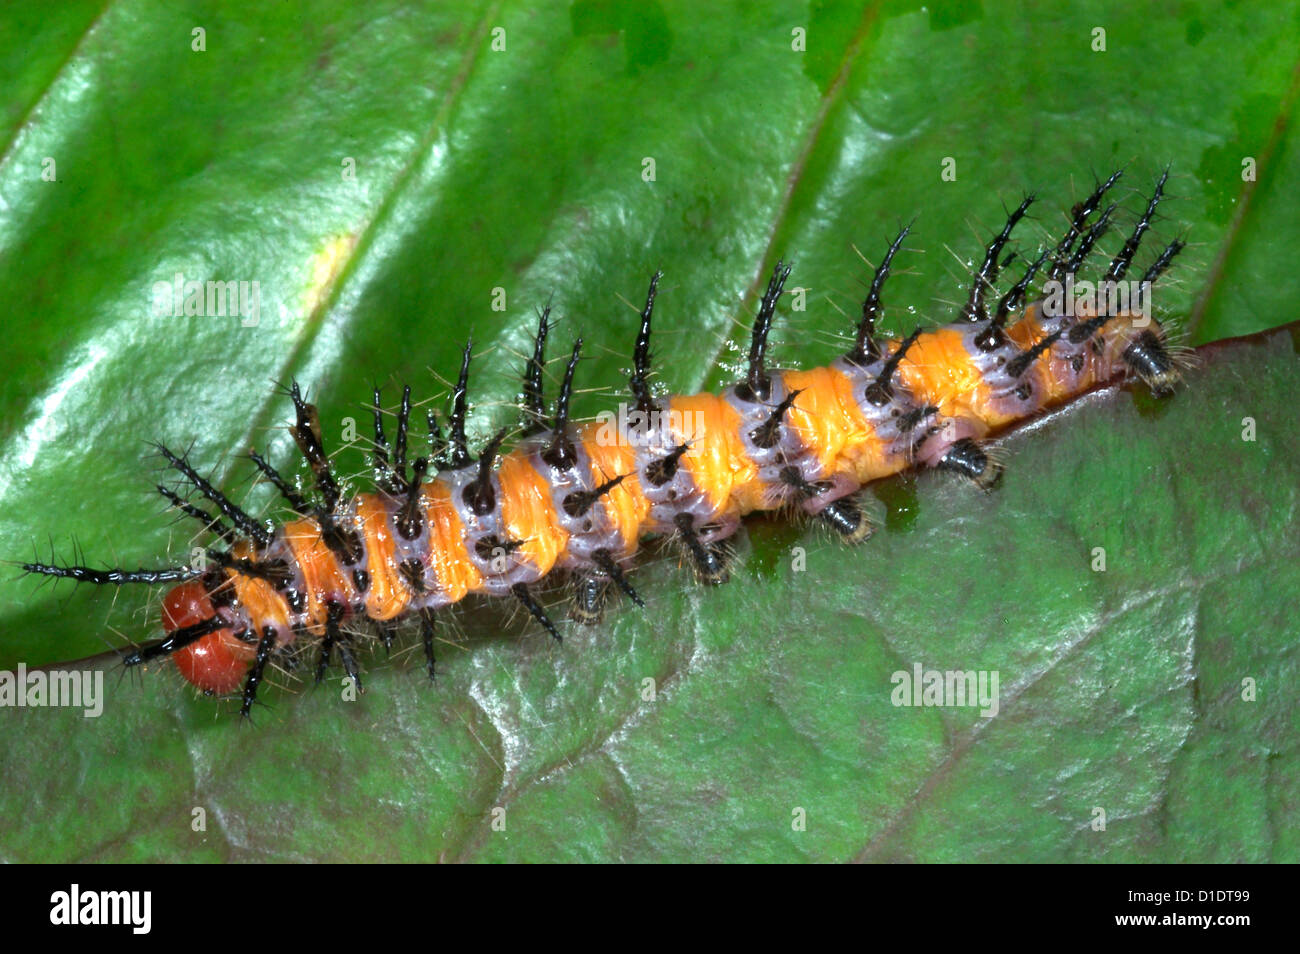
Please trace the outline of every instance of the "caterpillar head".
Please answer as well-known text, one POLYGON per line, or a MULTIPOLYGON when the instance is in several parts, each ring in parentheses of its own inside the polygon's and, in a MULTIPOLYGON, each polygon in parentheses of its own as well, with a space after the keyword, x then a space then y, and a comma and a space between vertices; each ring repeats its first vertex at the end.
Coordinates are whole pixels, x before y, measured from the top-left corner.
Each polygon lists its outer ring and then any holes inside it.
MULTIPOLYGON (((222 628, 206 635, 174 652, 172 656, 182 676, 207 695, 224 695, 236 691, 241 685, 249 668, 249 647, 238 640, 230 628, 222 628)), ((170 637, 180 629, 210 620, 218 614, 204 584, 192 579, 172 589, 164 596, 162 603, 162 621, 164 630, 170 637)))

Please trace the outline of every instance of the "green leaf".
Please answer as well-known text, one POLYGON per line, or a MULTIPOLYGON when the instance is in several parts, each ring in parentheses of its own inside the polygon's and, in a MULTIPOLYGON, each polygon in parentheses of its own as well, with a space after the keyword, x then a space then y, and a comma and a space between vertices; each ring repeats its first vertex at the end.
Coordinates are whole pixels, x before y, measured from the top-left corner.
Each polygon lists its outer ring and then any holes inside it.
MULTIPOLYGON (((1172 188, 1144 255, 1179 234, 1192 240, 1156 303, 1199 342, 1280 325, 1294 317, 1300 155, 1294 135, 1297 5, 1184 5, 1181 17, 1095 4, 1058 11, 1006 4, 619 5, 581 1, 565 6, 317 2, 287 13, 257 4, 9 4, 0 25, 0 269, 9 356, 0 387, 0 555, 22 561, 34 546, 132 567, 188 560, 192 529, 163 515, 146 440, 183 448, 254 509, 269 501, 234 455, 257 445, 288 465, 287 402, 272 387, 295 377, 311 388, 333 448, 377 381, 441 400, 467 333, 475 338, 475 435, 508 423, 536 307, 552 301, 558 354, 584 335, 582 414, 620 401, 635 312, 653 269, 666 270, 656 317, 660 384, 684 392, 731 377, 756 291, 778 256, 793 258, 808 310, 783 316, 775 363, 815 367, 841 348, 870 269, 899 223, 921 215, 886 294, 890 331, 948 319, 972 259, 1024 190, 1042 197, 1019 248, 1029 255, 1092 181, 1120 164, 1138 194, 1169 164, 1172 188), (258 282, 258 320, 153 314, 156 283, 184 279, 258 282)), ((444 647, 445 677, 431 692, 415 670, 376 668, 362 702, 280 693, 252 733, 167 673, 116 688, 102 719, 52 709, 6 711, 4 803, 44 824, 3 836, 6 858, 189 858, 496 857, 559 858, 1294 858, 1293 707, 1282 699, 1294 659, 1288 523, 1298 457, 1280 418, 1295 388, 1285 335, 1213 364, 1173 401, 1139 413, 1128 396, 1110 397, 1008 442, 1014 467, 988 499, 932 478, 885 483, 889 529, 851 557, 813 535, 758 521, 731 587, 688 589, 668 558, 638 574, 653 607, 590 634, 571 628, 561 651, 491 606, 466 607, 464 648, 444 647), (941 668, 998 668, 1018 691, 982 729, 974 715, 890 706, 888 674, 917 660, 941 668), (1112 554, 1105 575, 1087 570, 1092 545, 1112 554), (491 833, 484 812, 506 806, 507 832, 491 833), (1258 679, 1260 702, 1237 703, 1244 677, 1258 679), (809 548, 807 571, 789 572, 791 545, 809 548), (190 831, 192 807, 209 808, 207 836, 190 831), (790 831, 792 807, 808 809, 808 832, 790 831), (1260 440, 1239 441, 1244 416, 1257 418, 1260 440), (1093 806, 1111 818, 1106 834, 1089 829, 1093 806), (640 701, 642 679, 657 679, 658 702, 640 701)), ((0 666, 51 664, 156 634, 157 594, 95 592, 0 583, 0 666)), ((1142 199, 1126 196, 1125 228, 1142 199)))
POLYGON ((119 683, 109 663, 102 717, 71 709, 11 709, 1 745, 7 774, 0 810, 42 819, 4 834, 5 857, 92 860, 746 860, 1295 861, 1300 854, 1294 681, 1300 674, 1294 607, 1300 588, 1295 535, 1279 533, 1300 501, 1300 437, 1276 409, 1300 384, 1300 326, 1206 350, 1182 393, 1165 405, 1119 389, 1096 393, 1006 439, 1007 477, 991 495, 934 474, 888 483, 891 510, 913 513, 851 553, 815 530, 753 523, 733 583, 712 591, 684 585, 672 558, 658 560, 639 576, 650 606, 595 630, 572 629, 562 648, 541 634, 502 638, 502 620, 481 607, 463 617, 463 639, 439 645, 443 674, 433 687, 410 657, 368 673, 369 691, 355 703, 341 700, 343 680, 272 697, 251 728, 165 674, 119 683), (895 681, 914 668, 997 672, 997 707, 895 707, 895 681), (207 831, 192 831, 194 810, 203 809, 207 831), (1243 440, 1243 417, 1255 420, 1254 440, 1243 440), (806 814, 806 831, 791 829, 798 808, 806 814))

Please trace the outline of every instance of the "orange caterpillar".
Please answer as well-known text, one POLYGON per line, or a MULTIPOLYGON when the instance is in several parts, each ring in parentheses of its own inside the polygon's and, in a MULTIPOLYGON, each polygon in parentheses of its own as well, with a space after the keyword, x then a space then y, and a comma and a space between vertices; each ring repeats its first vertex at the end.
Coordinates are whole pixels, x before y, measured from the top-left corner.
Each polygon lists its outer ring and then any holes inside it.
MULTIPOLYGON (((207 550, 212 565, 135 572, 28 563, 26 571, 102 584, 180 582, 163 599, 164 638, 124 654, 128 667, 170 655, 186 679, 209 695, 242 691, 242 714, 249 715, 267 664, 318 644, 317 681, 336 656, 359 689, 360 671, 345 621, 370 620, 388 645, 400 620, 418 618, 431 678, 436 612, 473 594, 515 597, 557 641, 560 634, 529 589, 560 568, 574 579, 573 617, 586 623, 598 620, 611 585, 641 604, 626 576, 643 535, 673 534, 682 542, 703 581, 720 584, 727 576, 724 545, 747 512, 797 506, 855 543, 873 532, 852 496, 866 483, 923 464, 955 472, 988 489, 1001 471, 980 443, 986 436, 1119 376, 1132 374, 1163 394, 1179 379, 1160 325, 1139 308, 1064 308, 1053 290, 1070 284, 1110 222, 1113 205, 1090 223, 1118 172, 1074 208, 1066 235, 1041 254, 989 314, 985 300, 1003 264, 998 258, 1033 198, 1026 198, 987 247, 958 322, 885 342, 875 336, 881 289, 908 229, 891 244, 872 280, 852 349, 829 366, 805 371, 767 369, 764 360, 768 334, 789 270, 778 264, 759 306, 744 379, 720 393, 655 398, 648 387, 650 328, 659 275, 652 279, 635 343, 630 383, 635 407, 581 426, 569 423, 569 406, 581 338, 568 361, 554 415, 548 421, 541 388, 548 315, 544 312, 523 387, 528 427, 520 444, 502 456, 500 431, 475 461, 467 451, 465 430, 470 349, 467 345, 452 400, 449 440, 429 413, 430 454, 409 461, 410 388, 405 388, 392 444, 385 434, 378 390, 374 396, 376 490, 344 500, 324 449, 316 413, 293 384, 294 437, 313 472, 318 499, 309 502, 257 453, 250 458, 299 516, 277 528, 255 521, 165 447, 160 452, 220 513, 212 514, 160 486, 165 496, 229 545, 207 550), (1024 305, 1038 272, 1045 268, 1048 293, 1024 305)), ((1122 283, 1161 198, 1167 172, 1098 287, 1122 283)), ((1135 287, 1145 293, 1184 245, 1176 239, 1159 254, 1135 287)))

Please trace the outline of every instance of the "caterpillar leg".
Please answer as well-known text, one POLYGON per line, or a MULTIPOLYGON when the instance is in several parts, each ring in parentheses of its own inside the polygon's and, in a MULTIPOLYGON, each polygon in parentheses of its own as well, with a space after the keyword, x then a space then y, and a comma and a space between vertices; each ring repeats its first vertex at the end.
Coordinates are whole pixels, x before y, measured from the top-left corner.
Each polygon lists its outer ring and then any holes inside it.
POLYGON ((703 542, 694 524, 694 517, 688 513, 680 513, 675 516, 674 521, 677 531, 693 560, 699 579, 704 583, 710 585, 721 585, 729 580, 729 570, 726 564, 726 549, 715 545, 711 546, 703 542))
POLYGON ((1002 475, 1003 467, 991 458, 981 444, 970 438, 963 438, 952 444, 935 466, 939 469, 955 473, 970 480, 982 490, 990 490, 1002 475))
POLYGON ((836 532, 845 543, 854 544, 863 542, 873 535, 875 529, 862 512, 856 501, 851 497, 845 497, 828 504, 818 512, 817 517, 826 525, 836 532))
POLYGON ((267 626, 264 630, 258 644, 255 658, 250 668, 244 685, 240 713, 241 717, 245 719, 251 718, 251 712, 263 674, 276 643, 277 633, 274 627, 267 626))
POLYGON ((319 647, 317 664, 315 672, 314 683, 318 685, 323 682, 331 662, 334 642, 333 638, 328 632, 322 640, 319 647))
POLYGON ((575 582, 570 617, 581 624, 592 625, 600 622, 609 597, 609 589, 611 582, 638 606, 644 608, 645 603, 627 579, 622 569, 609 550, 600 548, 591 555, 596 569, 579 576, 575 582))
POLYGON ((419 613, 421 624, 421 635, 426 664, 426 669, 431 682, 435 681, 436 669, 436 661, 434 651, 435 619, 431 610, 421 609, 419 613))
POLYGON ((300 655, 293 645, 277 647, 273 652, 273 662, 280 668, 290 673, 294 673, 300 668, 301 662, 300 655))
POLYGON ((327 608, 326 631, 321 641, 315 674, 314 683, 319 685, 324 679, 332 660, 333 651, 339 637, 339 622, 342 617, 343 610, 341 605, 331 602, 327 608))
MULTIPOLYGON (((852 544, 863 542, 875 531, 851 495, 838 498, 812 511, 815 516, 836 533, 846 542, 852 544)), ((834 481, 822 481, 815 484, 804 478, 798 467, 786 466, 780 473, 781 481, 793 490, 797 500, 804 502, 805 507, 822 493, 833 489, 834 481)))
POLYGON ((590 573, 577 577, 574 584, 572 601, 569 614, 572 619, 583 625, 594 625, 601 622, 608 599, 608 592, 610 585, 610 578, 604 574, 590 573))
POLYGON ((629 599, 639 607, 644 608, 645 604, 631 585, 617 562, 610 551, 602 549, 597 551, 592 555, 595 562, 629 599))
POLYGON ((352 641, 346 634, 341 634, 337 644, 341 663, 347 677, 351 680, 358 693, 365 691, 360 677, 360 668, 351 647, 352 641))
POLYGON ((350 637, 340 629, 340 624, 344 615, 344 606, 335 602, 330 602, 327 607, 326 632, 321 642, 314 682, 319 685, 324 679, 332 659, 333 651, 337 648, 341 663, 347 676, 353 683, 358 692, 364 691, 360 676, 360 668, 352 651, 350 637))
POLYGON ((515 597, 544 629, 558 642, 562 642, 562 637, 555 625, 543 608, 532 595, 524 583, 516 583, 511 588, 511 592, 515 597))

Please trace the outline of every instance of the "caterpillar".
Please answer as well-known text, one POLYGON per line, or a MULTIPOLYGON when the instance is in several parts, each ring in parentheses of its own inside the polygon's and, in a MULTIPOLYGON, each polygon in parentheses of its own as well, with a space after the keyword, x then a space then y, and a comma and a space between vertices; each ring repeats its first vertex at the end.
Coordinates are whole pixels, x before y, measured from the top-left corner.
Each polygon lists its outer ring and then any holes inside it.
MULTIPOLYGON (((846 543, 863 543, 875 530, 855 497, 864 484, 919 466, 950 472, 988 491, 1003 471, 988 442, 1007 427, 1118 378, 1138 379, 1158 397, 1170 394, 1180 379, 1177 351, 1147 305, 1064 307, 1058 289, 1071 285, 1112 225, 1117 205, 1106 198, 1123 173, 1117 170, 1070 210, 1066 231, 1028 263, 1021 278, 993 303, 997 280, 1016 255, 1003 253, 1036 196, 1027 195, 985 247, 955 321, 892 339, 877 333, 885 282, 912 226, 902 227, 876 265, 848 351, 827 366, 805 370, 769 369, 767 342, 791 268, 778 261, 757 306, 743 378, 718 393, 663 396, 651 389, 651 329, 661 272, 651 278, 633 343, 629 402, 617 414, 578 424, 569 415, 583 339, 574 341, 552 409, 542 388, 551 309, 543 309, 523 375, 521 438, 506 451, 507 428, 497 432, 475 458, 466 437, 472 342, 466 344, 446 419, 426 411, 427 452, 416 455, 411 387, 404 387, 390 442, 379 387, 372 393, 374 490, 346 496, 324 445, 318 414, 295 380, 285 391, 295 410, 291 433, 312 475, 313 492, 304 492, 254 450, 247 457, 295 514, 278 526, 247 514, 193 467, 187 456, 156 445, 163 458, 215 512, 160 484, 161 495, 215 538, 192 563, 147 571, 27 561, 24 572, 100 585, 175 584, 161 600, 162 637, 121 652, 127 668, 171 658, 184 678, 208 696, 239 695, 241 716, 250 716, 269 665, 294 668, 313 646, 317 683, 337 662, 358 691, 363 688, 356 627, 364 622, 390 648, 404 622, 417 621, 428 676, 435 679, 439 613, 473 594, 514 599, 557 642, 563 637, 534 592, 558 574, 572 581, 571 617, 585 625, 599 622, 613 590, 644 607, 629 578, 644 538, 667 535, 678 541, 700 582, 717 586, 728 579, 728 542, 751 511, 789 510, 820 522, 846 543)), ((1167 169, 1096 287, 1124 283, 1165 192, 1167 169)), ((1133 287, 1144 296, 1186 245, 1176 238, 1159 251, 1133 287)))

